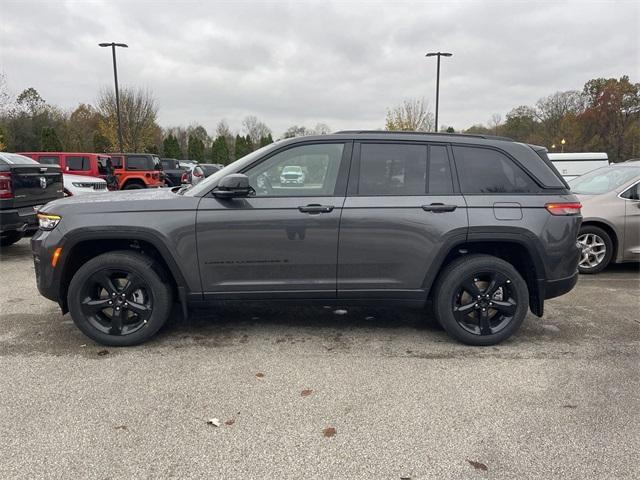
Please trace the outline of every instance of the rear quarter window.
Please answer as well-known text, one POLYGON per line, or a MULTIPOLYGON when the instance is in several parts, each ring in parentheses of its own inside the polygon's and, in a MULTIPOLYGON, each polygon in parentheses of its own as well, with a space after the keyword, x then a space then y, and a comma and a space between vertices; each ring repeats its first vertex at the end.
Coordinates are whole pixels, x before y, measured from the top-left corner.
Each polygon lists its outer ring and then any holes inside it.
POLYGON ((126 161, 126 170, 154 170, 154 161, 150 157, 142 156, 127 156, 126 161))
POLYGON ((453 146, 454 155, 462 192, 469 194, 511 194, 534 193, 540 192, 540 188, 527 173, 507 156, 499 151, 487 148, 460 146, 453 146))

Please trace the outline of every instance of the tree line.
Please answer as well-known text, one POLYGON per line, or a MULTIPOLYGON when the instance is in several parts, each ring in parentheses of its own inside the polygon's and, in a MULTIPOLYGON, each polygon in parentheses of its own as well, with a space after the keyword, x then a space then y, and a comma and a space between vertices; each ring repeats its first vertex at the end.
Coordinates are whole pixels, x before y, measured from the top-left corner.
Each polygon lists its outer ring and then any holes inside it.
MULTIPOLYGON (((501 114, 494 114, 486 125, 477 124, 461 132, 506 136, 518 141, 546 146, 551 151, 605 151, 614 162, 640 156, 640 84, 631 82, 626 75, 618 79, 597 78, 587 81, 582 90, 558 92, 541 99, 533 106, 519 105, 508 112, 503 122, 501 114)), ((81 103, 69 112, 47 103, 34 88, 27 88, 15 97, 9 94, 4 76, 0 75, 0 150, 15 151, 60 151, 117 152, 119 148, 115 99, 113 91, 107 88, 102 90, 95 105, 81 103)), ((274 141, 272 130, 255 116, 246 116, 239 131, 233 131, 225 120, 220 120, 211 134, 202 125, 178 126, 163 128, 157 123, 158 103, 150 90, 122 87, 120 93, 123 148, 126 152, 156 153, 165 157, 226 164, 274 141)), ((432 113, 424 100, 412 99, 387 110, 384 128, 388 130, 432 131, 435 127, 432 113)), ((319 122, 314 128, 296 125, 289 127, 280 138, 330 133, 331 128, 319 122)), ((455 132, 453 127, 440 125, 439 131, 455 132)))
POLYGON ((572 90, 554 93, 537 101, 534 106, 522 105, 509 110, 503 122, 501 114, 494 114, 489 121, 487 126, 479 124, 465 130, 465 132, 506 136, 522 142, 546 146, 550 152, 583 152, 594 151, 607 153, 611 161, 618 162, 640 157, 640 84, 631 82, 627 75, 620 78, 598 78, 587 81, 582 90, 572 90))

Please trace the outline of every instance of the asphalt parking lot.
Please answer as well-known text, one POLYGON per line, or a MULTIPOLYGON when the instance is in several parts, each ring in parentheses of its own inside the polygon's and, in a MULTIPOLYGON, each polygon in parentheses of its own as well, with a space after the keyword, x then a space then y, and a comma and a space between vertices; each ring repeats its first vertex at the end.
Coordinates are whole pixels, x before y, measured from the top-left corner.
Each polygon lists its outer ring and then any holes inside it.
POLYGON ((548 302, 543 320, 529 314, 519 334, 497 347, 473 348, 454 343, 439 329, 429 325, 419 313, 410 310, 352 309, 342 315, 325 308, 295 309, 230 308, 200 313, 186 321, 176 317, 151 343, 132 348, 105 348, 85 338, 55 304, 37 295, 28 239, 2 251, 0 289, 0 478, 362 478, 371 479, 484 478, 637 478, 640 474, 640 313, 640 276, 636 265, 614 266, 598 276, 583 276, 572 293, 548 302), (221 421, 219 427, 206 423, 214 417, 221 421))

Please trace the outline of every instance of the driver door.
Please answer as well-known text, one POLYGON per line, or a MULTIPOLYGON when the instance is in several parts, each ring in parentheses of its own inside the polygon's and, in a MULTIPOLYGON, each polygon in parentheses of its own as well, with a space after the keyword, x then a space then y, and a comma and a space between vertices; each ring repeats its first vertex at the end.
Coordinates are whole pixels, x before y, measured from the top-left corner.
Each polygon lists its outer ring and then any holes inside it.
POLYGON ((243 198, 219 199, 210 194, 202 198, 197 213, 197 236, 200 271, 205 299, 282 298, 323 298, 332 299, 336 297, 337 254, 339 222, 345 197, 347 175, 351 154, 351 142, 326 141, 297 144, 284 147, 257 161, 241 172, 248 176, 250 184, 256 191, 256 195, 243 198), (291 184, 282 173, 285 167, 300 167, 291 170, 302 171, 301 179, 291 184))

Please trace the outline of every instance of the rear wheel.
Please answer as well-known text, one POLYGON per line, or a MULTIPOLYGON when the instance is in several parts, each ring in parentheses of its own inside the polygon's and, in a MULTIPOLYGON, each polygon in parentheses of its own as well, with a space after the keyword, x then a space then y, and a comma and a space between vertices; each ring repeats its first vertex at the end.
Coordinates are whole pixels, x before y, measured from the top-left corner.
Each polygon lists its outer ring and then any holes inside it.
POLYGON ((14 231, 10 231, 6 232, 3 232, 0 237, 0 247, 4 247, 9 246, 19 241, 24 236, 24 232, 14 231))
POLYGON ((529 294, 526 282, 511 264, 499 258, 487 255, 470 255, 458 259, 448 265, 442 274, 435 290, 434 307, 436 317, 444 329, 454 338, 469 345, 491 345, 499 343, 514 334, 522 323, 528 310, 529 294))
POLYGON ((588 225, 581 228, 578 238, 578 242, 582 250, 581 257, 579 263, 579 272, 585 274, 593 274, 598 273, 608 266, 613 255, 613 243, 608 233, 604 230, 595 226, 588 225))
POLYGON ((151 338, 165 323, 169 315, 172 303, 172 290, 161 278, 159 267, 153 260, 139 253, 123 251, 106 253, 94 258, 82 266, 73 277, 68 290, 68 304, 73 321, 83 333, 97 342, 105 345, 124 346, 139 344, 151 338))

